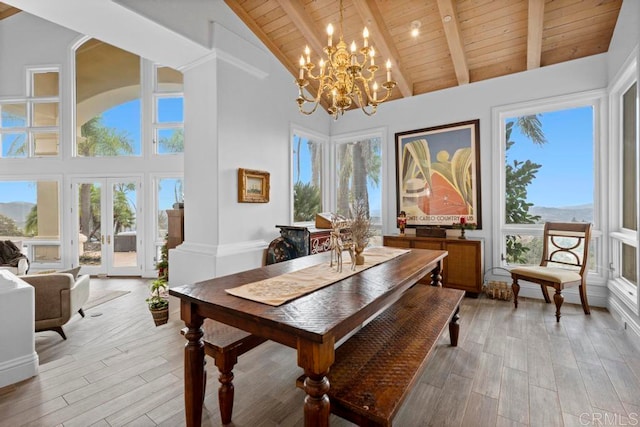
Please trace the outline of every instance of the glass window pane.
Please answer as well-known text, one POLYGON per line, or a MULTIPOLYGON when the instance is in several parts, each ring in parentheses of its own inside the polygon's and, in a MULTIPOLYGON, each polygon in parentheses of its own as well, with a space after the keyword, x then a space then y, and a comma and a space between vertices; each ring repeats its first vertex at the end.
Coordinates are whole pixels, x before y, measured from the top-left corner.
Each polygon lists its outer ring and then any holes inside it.
POLYGON ((636 101, 637 83, 634 83, 630 89, 623 96, 623 109, 622 116, 623 122, 622 141, 623 145, 622 168, 622 224, 625 229, 637 230, 637 202, 636 189, 638 177, 636 167, 636 155, 637 151, 636 130, 636 101))
POLYGON ((59 239, 60 222, 59 203, 59 187, 57 181, 0 181, 0 236, 16 236, 35 237, 51 239, 59 239))
POLYGON ((381 175, 381 138, 372 138, 348 143, 342 143, 337 146, 337 160, 336 164, 337 180, 336 186, 337 192, 337 213, 350 218, 351 207, 355 202, 363 201, 365 205, 373 224, 381 224, 381 189, 380 185, 381 175))
POLYGON ((157 111, 156 123, 179 123, 183 122, 183 97, 161 97, 157 98, 156 113, 157 111))
POLYGON ((36 127, 57 126, 59 125, 59 105, 56 101, 56 103, 37 103, 33 104, 33 122, 32 126, 36 127))
POLYGON ((526 224, 543 223, 547 221, 570 221, 593 222, 594 168, 594 140, 593 107, 588 106, 519 117, 513 117, 506 120, 505 211, 507 224, 526 224))
POLYGON ((39 156, 54 156, 58 155, 59 151, 59 144, 58 133, 54 132, 40 132, 38 133, 33 133, 34 147, 34 155, 39 156))
POLYGON ((636 248, 632 246, 626 244, 622 244, 622 277, 623 277, 633 284, 637 286, 637 272, 638 270, 637 265, 636 248))
POLYGON ((169 67, 160 66, 156 68, 157 74, 156 78, 157 84, 156 90, 163 92, 183 92, 183 74, 179 71, 176 70, 169 67))
POLYGON ((60 249, 60 245, 46 245, 32 245, 33 249, 34 256, 34 260, 31 262, 44 263, 57 263, 61 261, 60 249))
POLYGON ((5 104, 0 104, 0 128, 23 127, 27 127, 27 112, 26 103, 7 103, 5 104))
POLYGON ((32 74, 33 82, 33 97, 57 97, 59 94, 59 73, 56 71, 49 71, 45 72, 35 72, 32 74))
POLYGON ((23 158, 28 156, 28 137, 26 132, 21 132, 17 133, 0 133, 0 142, 2 157, 23 158))
POLYGON ((507 254, 507 264, 512 265, 539 265, 542 257, 543 244, 543 240, 542 236, 522 235, 507 235, 505 242, 507 254))
POLYGON ((315 214, 322 211, 322 187, 321 183, 322 165, 322 154, 323 144, 298 135, 294 135, 292 144, 293 174, 294 222, 302 222, 315 220, 315 214))
POLYGON ((184 133, 182 128, 166 128, 166 129, 157 129, 157 136, 156 140, 158 141, 157 148, 158 154, 180 153, 184 152, 184 133))
MULTIPOLYGON (((507 255, 506 260, 507 264, 511 266, 524 265, 539 265, 542 259, 543 245, 543 237, 523 234, 517 235, 505 235, 505 243, 507 255)), ((589 250, 588 271, 595 271, 597 267, 596 262, 596 251, 597 246, 593 238, 590 243, 589 250)), ((571 246, 574 239, 569 238, 568 241, 560 242, 563 246, 571 246)), ((549 264, 550 266, 559 267, 563 266, 559 264, 549 264)), ((556 257, 555 260, 560 259, 556 257)))
POLYGON ((184 203, 184 199, 183 180, 179 178, 163 178, 158 180, 157 197, 158 204, 157 209, 157 215, 158 221, 156 238, 160 240, 164 240, 168 231, 168 218, 166 212, 169 209, 174 209, 174 203, 184 203))
POLYGON ((140 57, 95 39, 91 39, 76 50, 76 123, 81 128, 76 143, 78 156, 117 156, 140 155, 141 113, 140 57))

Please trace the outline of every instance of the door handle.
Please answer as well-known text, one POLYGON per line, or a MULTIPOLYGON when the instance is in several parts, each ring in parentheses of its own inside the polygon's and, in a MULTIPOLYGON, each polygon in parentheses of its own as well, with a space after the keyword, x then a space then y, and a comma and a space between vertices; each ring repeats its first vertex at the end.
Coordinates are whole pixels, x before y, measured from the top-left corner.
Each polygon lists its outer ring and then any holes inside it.
POLYGON ((104 241, 104 235, 102 235, 101 238, 101 244, 105 245, 104 244, 105 242, 104 241))
POLYGON ((107 238, 107 244, 110 245, 111 243, 110 235, 108 235, 107 238))

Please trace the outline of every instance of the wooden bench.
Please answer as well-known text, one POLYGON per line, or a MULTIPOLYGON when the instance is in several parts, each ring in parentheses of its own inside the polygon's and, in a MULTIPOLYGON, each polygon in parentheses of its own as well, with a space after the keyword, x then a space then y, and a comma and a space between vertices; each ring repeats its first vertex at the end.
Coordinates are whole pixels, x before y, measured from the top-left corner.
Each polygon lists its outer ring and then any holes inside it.
MULTIPOLYGON (((451 345, 457 346, 459 327, 457 323, 460 303, 464 295, 464 291, 418 284, 409 290, 395 303, 379 315, 336 349, 335 360, 328 375, 330 386, 329 393, 331 412, 361 426, 391 426, 393 419, 411 388, 422 372, 426 362, 447 325, 449 326, 451 345)), ((297 380, 298 387, 303 387, 304 375, 297 380)))
MULTIPOLYGON (((210 319, 205 319, 203 326, 203 338, 205 354, 213 358, 215 364, 218 368, 220 385, 218 391, 218 398, 222 423, 227 425, 231 422, 234 398, 233 373, 233 368, 238 361, 238 357, 266 341, 266 339, 210 319)), ((188 328, 183 328, 180 333, 186 334, 188 328)))

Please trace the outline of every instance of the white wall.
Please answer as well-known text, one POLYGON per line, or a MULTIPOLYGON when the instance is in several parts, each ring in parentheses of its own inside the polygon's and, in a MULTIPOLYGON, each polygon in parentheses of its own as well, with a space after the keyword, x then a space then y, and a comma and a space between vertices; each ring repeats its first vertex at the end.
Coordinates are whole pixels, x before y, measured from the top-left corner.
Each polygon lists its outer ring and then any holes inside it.
MULTIPOLYGON (((492 133, 492 108, 532 100, 605 88, 607 84, 607 54, 599 55, 488 80, 408 98, 381 105, 376 116, 368 117, 358 111, 352 111, 333 123, 331 133, 334 137, 344 133, 361 131, 374 127, 384 126, 388 129, 386 145, 390 158, 387 159, 383 185, 387 189, 384 233, 398 233, 393 220, 396 216, 396 198, 395 133, 405 131, 475 119, 480 119, 480 149, 482 230, 468 230, 469 237, 479 237, 484 239, 485 271, 495 265, 492 258, 493 246, 492 220, 498 200, 492 192, 492 174, 500 165, 492 152, 494 141, 498 136, 492 133)), ((593 305, 606 305, 606 289, 597 289, 598 298, 590 298, 593 305)), ((523 287, 522 294, 526 296, 540 297, 539 287, 531 293, 523 287)), ((576 296, 569 293, 566 300, 572 302, 576 296)))
MULTIPOLYGON (((620 74, 624 69, 625 62, 634 54, 636 58, 640 57, 640 2, 633 0, 624 0, 618 19, 618 21, 609 48, 608 83, 610 86, 615 85, 620 74)), ((631 307, 615 292, 610 292, 609 295, 608 307, 614 316, 620 319, 630 325, 631 329, 640 335, 640 316, 635 309, 631 307)), ((618 123, 620 118, 611 116, 611 123, 618 123)), ((637 71, 637 81, 640 81, 640 67, 637 71)))

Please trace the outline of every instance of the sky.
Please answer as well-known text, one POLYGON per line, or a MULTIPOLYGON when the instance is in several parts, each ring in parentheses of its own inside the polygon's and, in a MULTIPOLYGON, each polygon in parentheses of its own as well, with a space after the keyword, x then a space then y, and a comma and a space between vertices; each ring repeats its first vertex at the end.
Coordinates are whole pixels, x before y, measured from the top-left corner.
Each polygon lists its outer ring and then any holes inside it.
POLYGON ((528 194, 527 201, 537 206, 550 207, 564 207, 593 203, 594 188, 593 110, 590 106, 540 114, 542 130, 547 140, 546 144, 540 146, 534 144, 515 128, 510 138, 516 143, 507 151, 507 161, 531 159, 531 161, 542 165, 537 175, 527 188, 528 194))

